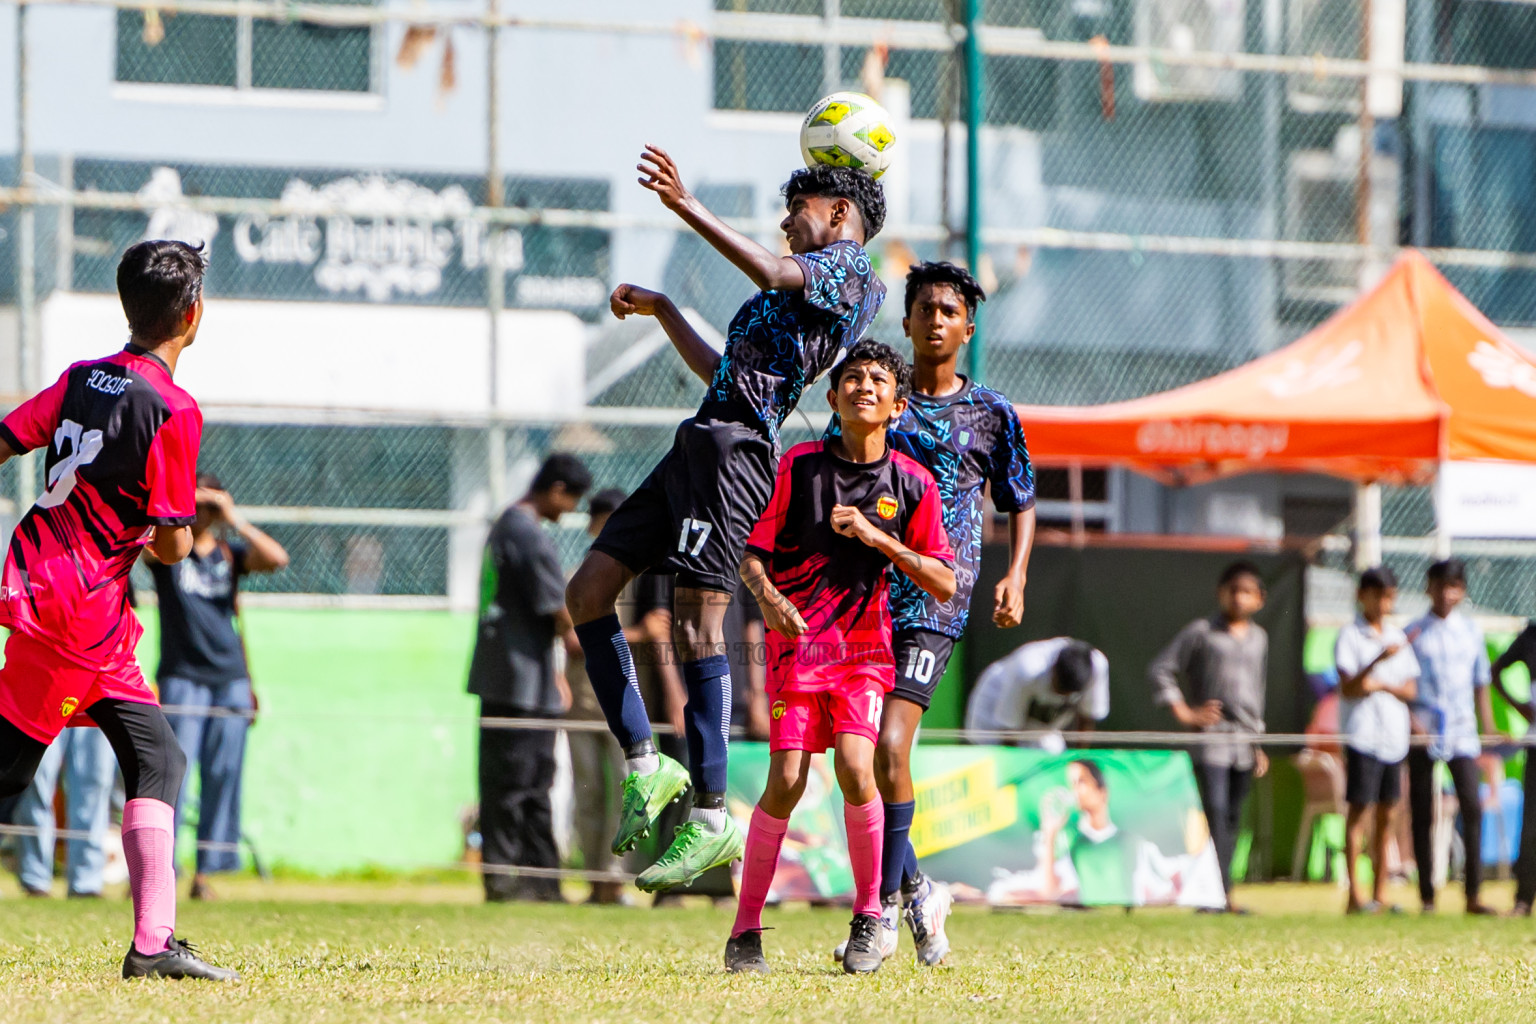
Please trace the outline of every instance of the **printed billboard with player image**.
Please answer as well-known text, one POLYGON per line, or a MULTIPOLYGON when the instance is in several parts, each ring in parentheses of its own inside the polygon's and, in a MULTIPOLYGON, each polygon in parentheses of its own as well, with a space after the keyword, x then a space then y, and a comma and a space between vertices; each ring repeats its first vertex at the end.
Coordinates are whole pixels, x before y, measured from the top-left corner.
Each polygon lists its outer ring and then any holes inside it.
MULTIPOLYGON (((957 898, 996 906, 1071 905, 1223 907, 1226 899, 1187 753, 1164 751, 1071 751, 1060 754, 1002 747, 919 747, 912 755, 917 807, 910 838, 929 875, 950 884, 957 898)), ((805 794, 791 818, 771 898, 780 901, 836 899, 851 894, 852 883, 831 761, 816 757, 805 794)), ((732 814, 745 822, 767 769, 767 746, 741 743, 732 752, 729 804, 732 814)))

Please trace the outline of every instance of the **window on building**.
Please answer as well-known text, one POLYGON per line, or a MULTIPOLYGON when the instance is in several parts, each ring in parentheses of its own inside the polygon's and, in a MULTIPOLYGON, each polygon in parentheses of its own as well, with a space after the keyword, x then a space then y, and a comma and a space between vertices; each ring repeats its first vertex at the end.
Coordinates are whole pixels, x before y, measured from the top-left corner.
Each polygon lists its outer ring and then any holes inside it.
MULTIPOLYGON (((243 89, 266 89, 364 93, 373 89, 372 29, 368 27, 336 27, 244 17, 232 18, 193 14, 149 12, 119 10, 117 17, 116 80, 123 82, 213 86, 243 89)), ((336 0, 343 3, 369 3, 373 0, 336 0)))

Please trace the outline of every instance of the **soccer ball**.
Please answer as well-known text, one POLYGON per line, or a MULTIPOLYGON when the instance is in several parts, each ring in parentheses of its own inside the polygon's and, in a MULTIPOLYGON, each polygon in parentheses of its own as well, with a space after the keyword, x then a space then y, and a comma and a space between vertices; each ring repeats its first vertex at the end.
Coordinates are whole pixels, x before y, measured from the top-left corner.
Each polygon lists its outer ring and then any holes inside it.
POLYGON ((811 109, 803 122, 800 134, 800 145, 807 167, 817 163, 863 169, 877 179, 890 167, 895 137, 890 127, 890 117, 884 108, 868 95, 854 92, 838 92, 821 99, 811 109))

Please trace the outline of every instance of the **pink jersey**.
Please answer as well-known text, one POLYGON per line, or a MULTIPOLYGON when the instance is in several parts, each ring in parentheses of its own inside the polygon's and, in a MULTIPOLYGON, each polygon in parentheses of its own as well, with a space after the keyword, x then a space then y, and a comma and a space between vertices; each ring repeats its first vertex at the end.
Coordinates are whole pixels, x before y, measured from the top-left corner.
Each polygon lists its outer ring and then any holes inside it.
POLYGON ((21 405, 0 422, 0 439, 18 453, 46 447, 45 490, 15 529, 0 580, 0 625, 50 645, 70 660, 87 667, 102 666, 130 656, 142 630, 128 603, 127 577, 154 525, 189 525, 195 517, 195 481, 203 417, 191 396, 173 383, 168 367, 157 357, 133 345, 107 358, 73 364, 53 385, 21 405))
POLYGON ((809 626, 794 642, 771 630, 767 635, 769 691, 815 692, 840 687, 851 665, 875 666, 886 691, 895 683, 888 595, 890 573, 899 572, 883 554, 857 540, 837 534, 829 523, 834 504, 858 507, 868 521, 918 554, 953 563, 936 483, 927 469, 906 455, 888 449, 885 457, 872 463, 853 463, 830 452, 822 440, 793 446, 780 461, 773 497, 746 545, 764 559, 774 586, 795 605, 809 626))

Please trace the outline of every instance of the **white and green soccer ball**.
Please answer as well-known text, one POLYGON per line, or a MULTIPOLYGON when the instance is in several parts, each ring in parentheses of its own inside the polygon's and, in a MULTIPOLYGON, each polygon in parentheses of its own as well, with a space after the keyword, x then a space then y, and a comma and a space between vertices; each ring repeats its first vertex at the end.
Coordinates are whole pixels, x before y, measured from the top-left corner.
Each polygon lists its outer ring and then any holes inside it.
POLYGON ((890 115, 877 101, 862 93, 843 91, 824 97, 813 106, 803 122, 800 134, 800 145, 807 167, 817 163, 862 169, 877 179, 890 167, 895 137, 890 126, 890 115))

